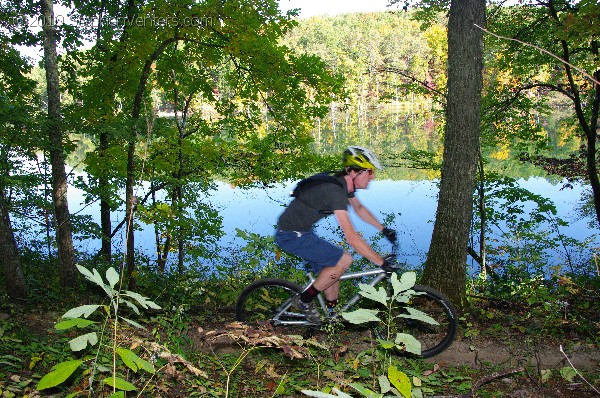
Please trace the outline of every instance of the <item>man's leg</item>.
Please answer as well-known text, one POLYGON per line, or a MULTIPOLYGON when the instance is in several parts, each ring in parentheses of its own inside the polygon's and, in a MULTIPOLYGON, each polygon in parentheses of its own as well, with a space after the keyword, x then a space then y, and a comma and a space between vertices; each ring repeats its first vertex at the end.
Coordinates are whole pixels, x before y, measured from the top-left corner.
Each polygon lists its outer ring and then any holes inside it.
POLYGON ((318 275, 315 281, 312 285, 316 290, 324 292, 325 298, 329 301, 337 300, 339 293, 339 279, 346 271, 352 263, 352 257, 348 252, 344 252, 342 256, 336 265, 331 267, 325 267, 318 275))

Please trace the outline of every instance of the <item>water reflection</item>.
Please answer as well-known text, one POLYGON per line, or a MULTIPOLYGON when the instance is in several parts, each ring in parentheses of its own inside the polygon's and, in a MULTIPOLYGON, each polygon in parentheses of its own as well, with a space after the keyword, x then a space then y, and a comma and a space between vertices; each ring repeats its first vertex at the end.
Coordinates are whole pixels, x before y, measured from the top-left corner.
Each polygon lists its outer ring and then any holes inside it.
MULTIPOLYGON (((437 202, 438 183, 433 180, 410 181, 374 180, 368 190, 361 191, 357 194, 361 201, 377 215, 396 214, 394 227, 400 232, 401 252, 406 262, 414 266, 422 264, 425 259, 431 237, 437 202)), ((239 189, 220 181, 213 195, 205 199, 220 211, 222 218, 225 235, 220 242, 222 248, 243 246, 245 242, 236 236, 236 228, 263 235, 270 235, 273 231, 274 225, 283 208, 290 200, 289 193, 297 182, 290 181, 267 189, 263 188, 239 189)), ((573 189, 561 190, 563 184, 554 184, 543 178, 534 177, 519 180, 520 186, 552 200, 555 204, 558 211, 558 216, 570 222, 570 226, 560 231, 563 235, 580 240, 586 239, 594 233, 586 225, 586 220, 577 220, 574 209, 586 187, 581 185, 574 185, 573 189)), ((136 234, 136 247, 154 259, 155 242, 153 226, 143 226, 142 230, 136 234)), ((316 231, 324 236, 332 236, 332 230, 336 224, 334 218, 330 217, 321 221, 316 231)), ((357 217, 351 216, 355 226, 368 239, 374 236, 376 231, 357 217)), ((70 202, 75 206, 83 201, 82 192, 72 188, 69 190, 70 202)), ((100 241, 87 240, 78 247, 86 251, 99 250, 100 241)), ((93 205, 85 209, 85 213, 98 218, 98 210, 93 205)), ((114 240, 117 250, 123 249, 122 234, 114 240)), ((114 217, 115 226, 124 215, 118 212, 114 217)), ((174 261, 174 254, 170 261, 174 261)))

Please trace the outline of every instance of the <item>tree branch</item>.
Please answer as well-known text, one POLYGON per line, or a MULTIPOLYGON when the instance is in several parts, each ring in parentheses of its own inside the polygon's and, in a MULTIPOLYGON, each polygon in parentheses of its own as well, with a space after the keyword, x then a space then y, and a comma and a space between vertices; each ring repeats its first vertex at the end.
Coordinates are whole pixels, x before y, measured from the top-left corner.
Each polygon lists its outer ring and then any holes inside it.
POLYGON ((385 66, 377 69, 377 72, 382 72, 393 73, 398 74, 422 86, 428 90, 440 96, 446 100, 446 94, 440 91, 435 89, 429 84, 425 81, 422 81, 407 73, 398 68, 389 66, 385 66))
POLYGON ((558 56, 554 54, 547 50, 535 45, 522 41, 518 39, 502 36, 492 32, 475 24, 476 27, 480 29, 484 32, 501 39, 517 42, 526 46, 534 48, 541 52, 546 54, 558 60, 562 63, 571 67, 578 71, 582 74, 588 79, 595 83, 600 85, 600 81, 597 80, 586 71, 570 63, 558 56))
POLYGON ((571 367, 575 372, 584 382, 588 384, 588 386, 598 394, 600 395, 600 391, 596 388, 584 378, 574 366, 571 361, 567 355, 564 351, 562 345, 560 345, 560 351, 565 357, 571 367))

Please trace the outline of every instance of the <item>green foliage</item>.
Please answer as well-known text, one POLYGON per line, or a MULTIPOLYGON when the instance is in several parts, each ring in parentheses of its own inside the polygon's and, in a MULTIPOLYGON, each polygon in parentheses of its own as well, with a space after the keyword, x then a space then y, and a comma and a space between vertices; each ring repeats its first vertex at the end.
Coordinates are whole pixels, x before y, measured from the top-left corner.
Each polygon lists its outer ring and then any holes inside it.
MULTIPOLYGON (((590 246, 593 236, 587 241, 580 242, 566 236, 561 232, 569 223, 557 216, 556 206, 549 199, 535 194, 520 186, 514 178, 499 176, 493 173, 487 173, 484 183, 485 236, 495 236, 495 239, 486 239, 487 263, 493 267, 497 273, 507 273, 516 276, 549 275, 553 273, 567 272, 572 273, 588 273, 592 271, 589 261, 591 255, 590 246), (553 272, 548 266, 553 262, 559 267, 553 272)), ((479 243, 478 235, 482 220, 480 206, 475 206, 473 240, 475 244, 479 243)))
MULTIPOLYGON (((597 326, 596 315, 600 308, 596 303, 598 296, 595 292, 599 281, 582 276, 573 276, 557 275, 551 278, 544 278, 539 275, 535 276, 508 274, 486 281, 474 281, 475 295, 494 297, 491 302, 473 303, 471 316, 490 326, 490 332, 498 331, 500 318, 505 323, 508 319, 515 330, 534 335, 538 334, 563 338, 568 338, 574 334, 593 342, 598 340, 594 331, 597 326)), ((468 334, 480 333, 470 327, 468 334)))
MULTIPOLYGON (((396 167, 384 171, 383 175, 397 178, 396 173, 415 175, 415 170, 407 170, 398 163, 398 157, 404 152, 410 150, 440 150, 433 114, 439 110, 439 93, 432 91, 432 86, 442 92, 445 85, 445 29, 443 24, 438 24, 422 32, 412 17, 412 12, 402 13, 372 13, 350 14, 328 17, 314 17, 303 20, 283 38, 286 44, 296 51, 318 56, 332 69, 344 76, 347 98, 342 104, 338 101, 331 102, 327 117, 322 117, 312 134, 315 141, 314 148, 315 152, 339 154, 343 148, 361 142, 382 155, 385 165, 396 167), (381 134, 382 130, 394 134, 381 134)), ((419 172, 420 178, 430 178, 431 174, 425 177, 419 172)))
POLYGON ((394 336, 391 335, 392 331, 391 325, 393 324, 395 316, 417 320, 432 324, 437 324, 436 321, 421 311, 405 306, 407 313, 393 316, 392 309, 396 305, 396 302, 405 304, 409 302, 411 297, 416 293, 411 289, 414 285, 416 281, 416 275, 413 271, 402 274, 400 281, 395 273, 390 278, 393 290, 390 297, 382 286, 378 289, 372 286, 364 284, 359 284, 360 289, 359 294, 368 299, 374 301, 384 307, 386 310, 366 309, 362 308, 349 312, 342 313, 342 317, 348 321, 355 324, 360 324, 370 322, 382 322, 385 326, 387 332, 384 340, 379 341, 383 349, 392 349, 405 350, 418 356, 421 352, 421 344, 411 336, 402 333, 398 333, 394 336))
POLYGON ((392 384, 400 393, 404 398, 410 398, 411 396, 412 385, 408 377, 405 373, 400 371, 394 366, 390 366, 388 369, 388 379, 392 384))
POLYGON ((239 254, 233 253, 237 261, 235 270, 227 270, 223 267, 218 267, 217 270, 229 274, 233 271, 234 277, 240 281, 252 281, 262 277, 266 277, 275 276, 285 278, 296 282, 301 280, 305 277, 300 259, 294 256, 281 251, 274 242, 274 237, 270 235, 266 236, 247 231, 236 229, 237 236, 241 238, 246 242, 245 246, 241 247, 239 254))
MULTIPOLYGON (((350 312, 341 313, 343 318, 353 324, 359 324, 371 322, 383 323, 386 333, 384 339, 378 339, 378 346, 385 352, 392 349, 403 350, 417 355, 421 354, 421 343, 411 336, 403 333, 392 334, 392 325, 394 321, 392 310, 396 303, 407 304, 416 292, 412 290, 416 280, 416 274, 412 272, 406 272, 399 279, 394 272, 391 277, 392 290, 389 296, 385 289, 381 287, 377 289, 371 285, 359 284, 359 294, 383 307, 383 310, 361 308, 350 312)), ((421 394, 421 389, 417 388, 413 391, 411 381, 405 373, 399 370, 390 362, 387 366, 387 377, 382 375, 378 378, 381 394, 375 393, 358 382, 349 384, 365 397, 381 397, 390 392, 394 392, 395 396, 401 396, 407 398, 421 394)), ((412 319, 434 324, 438 323, 423 312, 405 306, 407 312, 395 316, 412 319)), ((332 397, 345 395, 333 395, 317 391, 303 390, 304 395, 319 397, 332 397)), ((389 358, 384 358, 384 362, 388 362, 389 358)))
MULTIPOLYGON (((126 369, 130 369, 135 372, 141 369, 151 374, 155 373, 154 366, 149 362, 141 358, 131 350, 117 346, 118 335, 120 320, 137 327, 144 328, 138 323, 123 316, 120 305, 124 304, 139 315, 139 306, 145 309, 160 309, 160 307, 152 301, 136 292, 128 291, 121 292, 118 286, 121 277, 113 267, 107 269, 105 276, 106 282, 95 268, 92 272, 78 264, 77 268, 86 279, 102 289, 110 301, 110 305, 90 304, 83 305, 70 309, 62 316, 65 320, 54 325, 57 330, 68 330, 74 328, 88 328, 98 324, 88 319, 101 307, 105 312, 105 324, 93 331, 78 336, 68 341, 72 351, 77 352, 84 351, 88 346, 93 347, 98 345, 95 357, 101 359, 105 350, 113 350, 120 357, 126 369), (98 344, 104 337, 105 328, 108 323, 112 323, 113 331, 112 337, 113 345, 98 344)), ((78 359, 61 362, 53 367, 37 384, 37 389, 42 390, 58 386, 65 382, 84 364, 94 370, 105 366, 99 361, 91 358, 90 362, 78 359)), ((132 391, 138 389, 135 385, 123 379, 115 373, 103 380, 103 383, 113 388, 114 394, 117 390, 126 391, 132 391)), ((112 366, 116 368, 116 362, 112 366)))
MULTIPOLYGON (((200 369, 208 373, 208 378, 185 375, 175 363, 176 384, 169 372, 158 368, 169 363, 164 359, 151 357, 150 352, 155 352, 149 334, 140 344, 149 351, 124 344, 119 344, 117 349, 129 349, 143 360, 153 364, 157 373, 148 373, 140 363, 130 367, 123 363, 125 359, 117 353, 118 377, 139 387, 133 394, 152 395, 158 387, 168 389, 165 393, 174 396, 206 395, 208 391, 225 396, 226 375, 224 369, 231 371, 239 356, 198 346, 197 328, 220 329, 231 320, 231 314, 221 312, 216 306, 223 307, 230 305, 228 288, 234 290, 235 281, 223 281, 206 273, 190 272, 189 278, 173 273, 152 278, 146 274, 156 270, 141 269, 138 291, 147 297, 149 292, 161 306, 170 310, 142 317, 160 332, 160 342, 189 360, 200 369), (193 337, 195 341, 185 341, 185 337, 193 337), (182 306, 171 310, 173 304, 182 306)), ((291 360, 279 352, 268 349, 255 350, 231 373, 229 396, 263 397, 275 394, 295 396, 302 390, 318 389, 322 393, 335 395, 334 388, 352 396, 366 396, 360 392, 369 390, 388 396, 402 396, 388 378, 388 363, 378 342, 371 345, 355 341, 355 334, 347 335, 345 329, 337 331, 337 341, 326 349, 311 350, 310 359, 291 360)), ((560 284, 561 300, 570 299, 565 318, 565 307, 553 302, 545 308, 540 305, 545 301, 554 300, 555 290, 550 287, 530 305, 525 306, 527 298, 525 289, 520 290, 509 304, 499 300, 511 298, 509 292, 488 292, 496 299, 488 302, 472 298, 471 312, 464 315, 471 324, 468 330, 480 332, 472 343, 496 341, 504 336, 514 345, 529 339, 547 339, 549 335, 559 337, 568 344, 585 344, 592 342, 597 330, 597 299, 587 300, 599 289, 597 284, 585 283, 583 277, 573 278, 574 285, 560 284), (583 312, 583 301, 587 301, 588 310, 583 312), (585 322, 589 330, 583 333, 585 322)), ((39 379, 33 379, 28 387, 24 387, 32 368, 34 373, 46 374, 54 364, 79 359, 85 361, 64 383, 42 392, 68 396, 67 386, 76 385, 73 391, 81 386, 93 361, 90 347, 78 353, 63 349, 70 339, 100 326, 101 322, 80 329, 76 326, 59 333, 48 333, 45 327, 36 326, 31 321, 39 318, 52 319, 52 313, 46 305, 52 301, 51 309, 56 308, 59 299, 46 293, 41 303, 32 303, 31 314, 12 310, 4 302, 1 312, 10 314, 12 319, 0 321, 0 370, 3 380, 0 385, 3 390, 26 393, 33 390, 39 379), (21 381, 13 381, 21 374, 21 381)), ((498 369, 485 363, 478 367, 464 367, 419 360, 392 358, 392 365, 406 374, 411 382, 413 396, 420 389, 423 396, 470 393, 474 382, 498 369)), ((109 396, 103 380, 110 377, 108 366, 112 360, 112 350, 107 347, 100 356, 94 386, 96 395, 109 396)), ((562 373, 568 376, 567 370, 553 369, 546 386, 566 386, 562 373)), ((106 304, 82 320, 100 322, 106 304)), ((503 394, 495 383, 482 389, 479 394, 503 394)), ((537 280, 537 285, 531 284, 530 291, 542 290, 545 284, 537 280)), ((100 302, 87 292, 84 304, 100 302)), ((596 384, 596 375, 581 372, 596 384)), ((474 294, 481 296, 489 290, 477 290, 474 294)), ((322 345, 334 342, 326 338, 320 340, 322 345)), ((103 284, 109 284, 102 269, 103 284)), ((98 291, 105 295, 104 290, 98 285, 98 291)), ((121 339, 130 334, 120 334, 121 339)))
POLYGON ((46 374, 40 381, 37 386, 37 390, 42 390, 54 387, 64 382, 83 364, 83 360, 72 360, 57 364, 52 368, 50 373, 46 374))

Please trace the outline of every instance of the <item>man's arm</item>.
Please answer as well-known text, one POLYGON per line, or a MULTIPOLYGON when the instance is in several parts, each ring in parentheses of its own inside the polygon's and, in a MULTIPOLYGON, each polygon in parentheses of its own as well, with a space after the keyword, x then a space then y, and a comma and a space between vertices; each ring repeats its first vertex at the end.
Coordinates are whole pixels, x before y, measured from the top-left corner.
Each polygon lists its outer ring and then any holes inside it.
POLYGON ((349 245, 354 248, 355 251, 375 264, 381 266, 384 262, 384 258, 371 249, 371 248, 357 232, 352 224, 347 211, 345 210, 335 210, 334 214, 342 230, 349 245))
POLYGON ((384 227, 368 209, 364 206, 362 204, 356 197, 352 197, 354 198, 349 198, 349 202, 354 210, 361 219, 377 228, 377 230, 382 231, 384 227))

